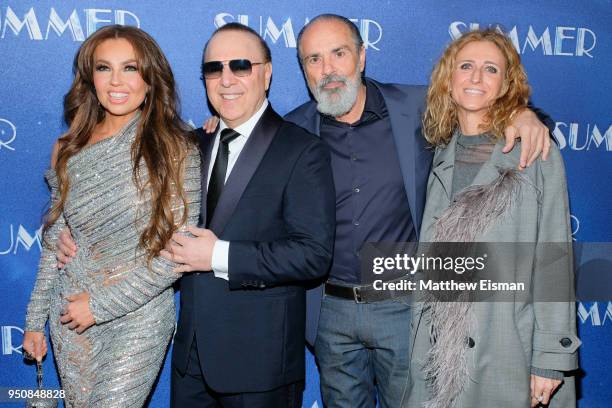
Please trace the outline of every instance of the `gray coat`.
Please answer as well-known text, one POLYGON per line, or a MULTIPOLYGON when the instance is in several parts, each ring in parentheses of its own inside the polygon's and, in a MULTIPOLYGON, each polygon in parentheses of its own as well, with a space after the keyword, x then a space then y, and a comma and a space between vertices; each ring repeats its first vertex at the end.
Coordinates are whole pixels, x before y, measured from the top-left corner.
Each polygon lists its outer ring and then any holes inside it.
MULTIPOLYGON (((455 407, 530 407, 530 366, 567 372, 578 367, 577 349, 581 343, 576 334, 575 302, 528 302, 522 298, 514 301, 474 303, 469 306, 473 324, 465 326, 465 369, 455 407)), ((503 215, 478 232, 472 241, 483 242, 559 243, 569 254, 561 264, 543 265, 535 248, 532 257, 513 257, 509 255, 500 261, 505 270, 513 270, 518 274, 528 271, 534 291, 544 290, 552 281, 540 278, 543 273, 552 273, 556 281, 573 290, 573 267, 571 261, 571 234, 566 182, 563 162, 558 148, 553 144, 548 161, 538 160, 531 166, 518 174, 521 179, 520 188, 514 205, 507 206, 503 215)), ((428 183, 427 196, 421 232, 421 242, 432 241, 436 222, 453 203, 451 197, 456 139, 456 134, 447 147, 437 147, 428 183)), ((413 321, 412 382, 404 400, 404 407, 419 407, 432 397, 423 369, 427 353, 430 348, 430 317, 423 303, 417 303, 413 321)), ((471 186, 491 186, 500 176, 500 169, 514 169, 518 168, 520 149, 516 148, 506 155, 501 152, 503 145, 498 143, 488 161, 484 163, 471 186)), ((552 398, 550 407, 575 407, 574 377, 566 376, 563 383, 552 398)), ((442 397, 433 407, 449 403, 442 397)))

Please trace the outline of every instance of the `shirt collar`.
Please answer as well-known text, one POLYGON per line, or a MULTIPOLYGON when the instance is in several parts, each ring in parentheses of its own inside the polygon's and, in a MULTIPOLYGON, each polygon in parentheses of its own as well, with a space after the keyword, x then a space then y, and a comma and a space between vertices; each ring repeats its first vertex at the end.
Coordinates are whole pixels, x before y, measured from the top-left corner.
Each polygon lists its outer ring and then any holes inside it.
MULTIPOLYGON (((247 120, 247 121, 233 129, 237 132, 243 137, 248 138, 269 104, 268 100, 266 98, 256 113, 247 120)), ((221 119, 219 127, 218 134, 224 129, 228 128, 227 124, 221 119)))
MULTIPOLYGON (((366 80, 366 99, 364 109, 364 113, 367 112, 372 113, 380 119, 384 118, 384 112, 386 108, 384 101, 380 92, 374 84, 366 80)), ((362 113, 362 118, 364 116, 362 113)))

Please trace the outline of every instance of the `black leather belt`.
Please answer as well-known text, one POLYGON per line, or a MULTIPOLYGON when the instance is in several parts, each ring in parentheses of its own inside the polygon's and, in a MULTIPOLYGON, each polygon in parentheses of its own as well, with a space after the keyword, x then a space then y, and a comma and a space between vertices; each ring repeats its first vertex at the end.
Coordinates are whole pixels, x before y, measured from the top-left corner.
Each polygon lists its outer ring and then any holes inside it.
MULTIPOLYGON (((406 290, 376 290, 372 284, 368 285, 345 286, 327 282, 325 284, 325 294, 331 296, 337 297, 345 299, 353 300, 357 303, 371 303, 396 298, 405 297, 410 295, 412 291, 406 290)), ((386 283, 396 282, 398 283, 402 280, 407 278, 404 277, 385 282, 386 283)))

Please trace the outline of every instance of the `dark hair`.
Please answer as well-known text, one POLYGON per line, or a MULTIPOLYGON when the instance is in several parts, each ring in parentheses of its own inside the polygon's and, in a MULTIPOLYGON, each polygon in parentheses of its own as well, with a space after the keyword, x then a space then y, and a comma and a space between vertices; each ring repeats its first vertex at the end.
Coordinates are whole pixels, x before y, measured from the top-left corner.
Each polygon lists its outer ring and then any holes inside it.
POLYGON ((211 40, 219 33, 227 31, 236 31, 246 33, 254 36, 257 40, 264 57, 264 62, 272 62, 271 50, 268 45, 265 41, 256 31, 249 27, 245 25, 236 22, 232 22, 224 25, 216 29, 206 43, 204 47, 202 55, 201 70, 201 79, 205 78, 204 77, 204 67, 205 57, 206 51, 211 40))
POLYGON ((47 228, 61 216, 68 195, 70 180, 67 173, 68 159, 80 152, 87 144, 96 125, 104 119, 106 112, 101 106, 97 98, 93 80, 94 70, 94 54, 97 47, 107 40, 125 39, 133 47, 140 75, 149 88, 142 106, 136 136, 131 148, 134 181, 141 195, 147 189, 150 193, 151 214, 148 224, 140 236, 139 244, 146 252, 149 261, 162 250, 178 226, 185 223, 187 215, 185 210, 180 219, 176 219, 172 210, 179 202, 186 209, 186 200, 183 188, 183 169, 189 146, 187 135, 188 129, 178 115, 178 99, 174 78, 169 63, 153 38, 141 29, 129 26, 111 25, 99 29, 84 41, 80 47, 74 61, 74 80, 64 99, 64 116, 69 128, 60 138, 57 162, 55 166, 59 184, 59 196, 50 209, 46 223, 47 228), (142 161, 147 167, 147 180, 141 180, 139 167, 142 161))
POLYGON ((298 35, 297 42, 297 46, 298 56, 301 64, 301 51, 300 46, 302 37, 304 33, 310 25, 318 21, 335 21, 339 22, 343 24, 350 30, 351 36, 358 52, 363 45, 363 40, 360 33, 358 28, 352 21, 345 17, 336 14, 326 13, 317 16, 308 22, 301 30, 298 35))

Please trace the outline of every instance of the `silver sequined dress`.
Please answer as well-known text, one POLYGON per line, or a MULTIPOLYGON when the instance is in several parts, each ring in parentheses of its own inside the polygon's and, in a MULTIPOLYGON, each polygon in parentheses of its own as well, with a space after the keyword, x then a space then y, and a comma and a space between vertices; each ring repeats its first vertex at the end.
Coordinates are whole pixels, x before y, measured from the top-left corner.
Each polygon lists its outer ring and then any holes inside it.
MULTIPOLYGON (((143 251, 138 247, 139 235, 152 215, 149 198, 139 196, 132 178, 131 146, 136 134, 138 114, 115 136, 86 147, 68 161, 67 170, 70 188, 62 216, 47 230, 36 282, 27 311, 26 331, 44 331, 45 323, 49 319, 51 339, 63 389, 67 392, 64 404, 68 407, 142 407, 158 373, 175 326, 175 308, 172 284, 179 276, 171 271, 175 264, 156 257, 148 268, 143 251), (90 307, 97 323, 80 335, 59 323, 60 313, 66 303, 65 296, 82 292, 90 292, 90 307), (57 270, 54 247, 60 230, 68 224, 78 247, 76 257, 62 270, 57 270)), ((188 204, 188 225, 195 225, 199 214, 200 186, 199 155, 195 146, 185 162, 184 187, 188 204)), ((46 174, 52 193, 52 200, 57 200, 58 190, 56 175, 52 169, 46 174)), ((184 208, 178 204, 173 208, 179 220, 184 208)), ((146 180, 146 165, 141 164, 141 176, 146 180)))

